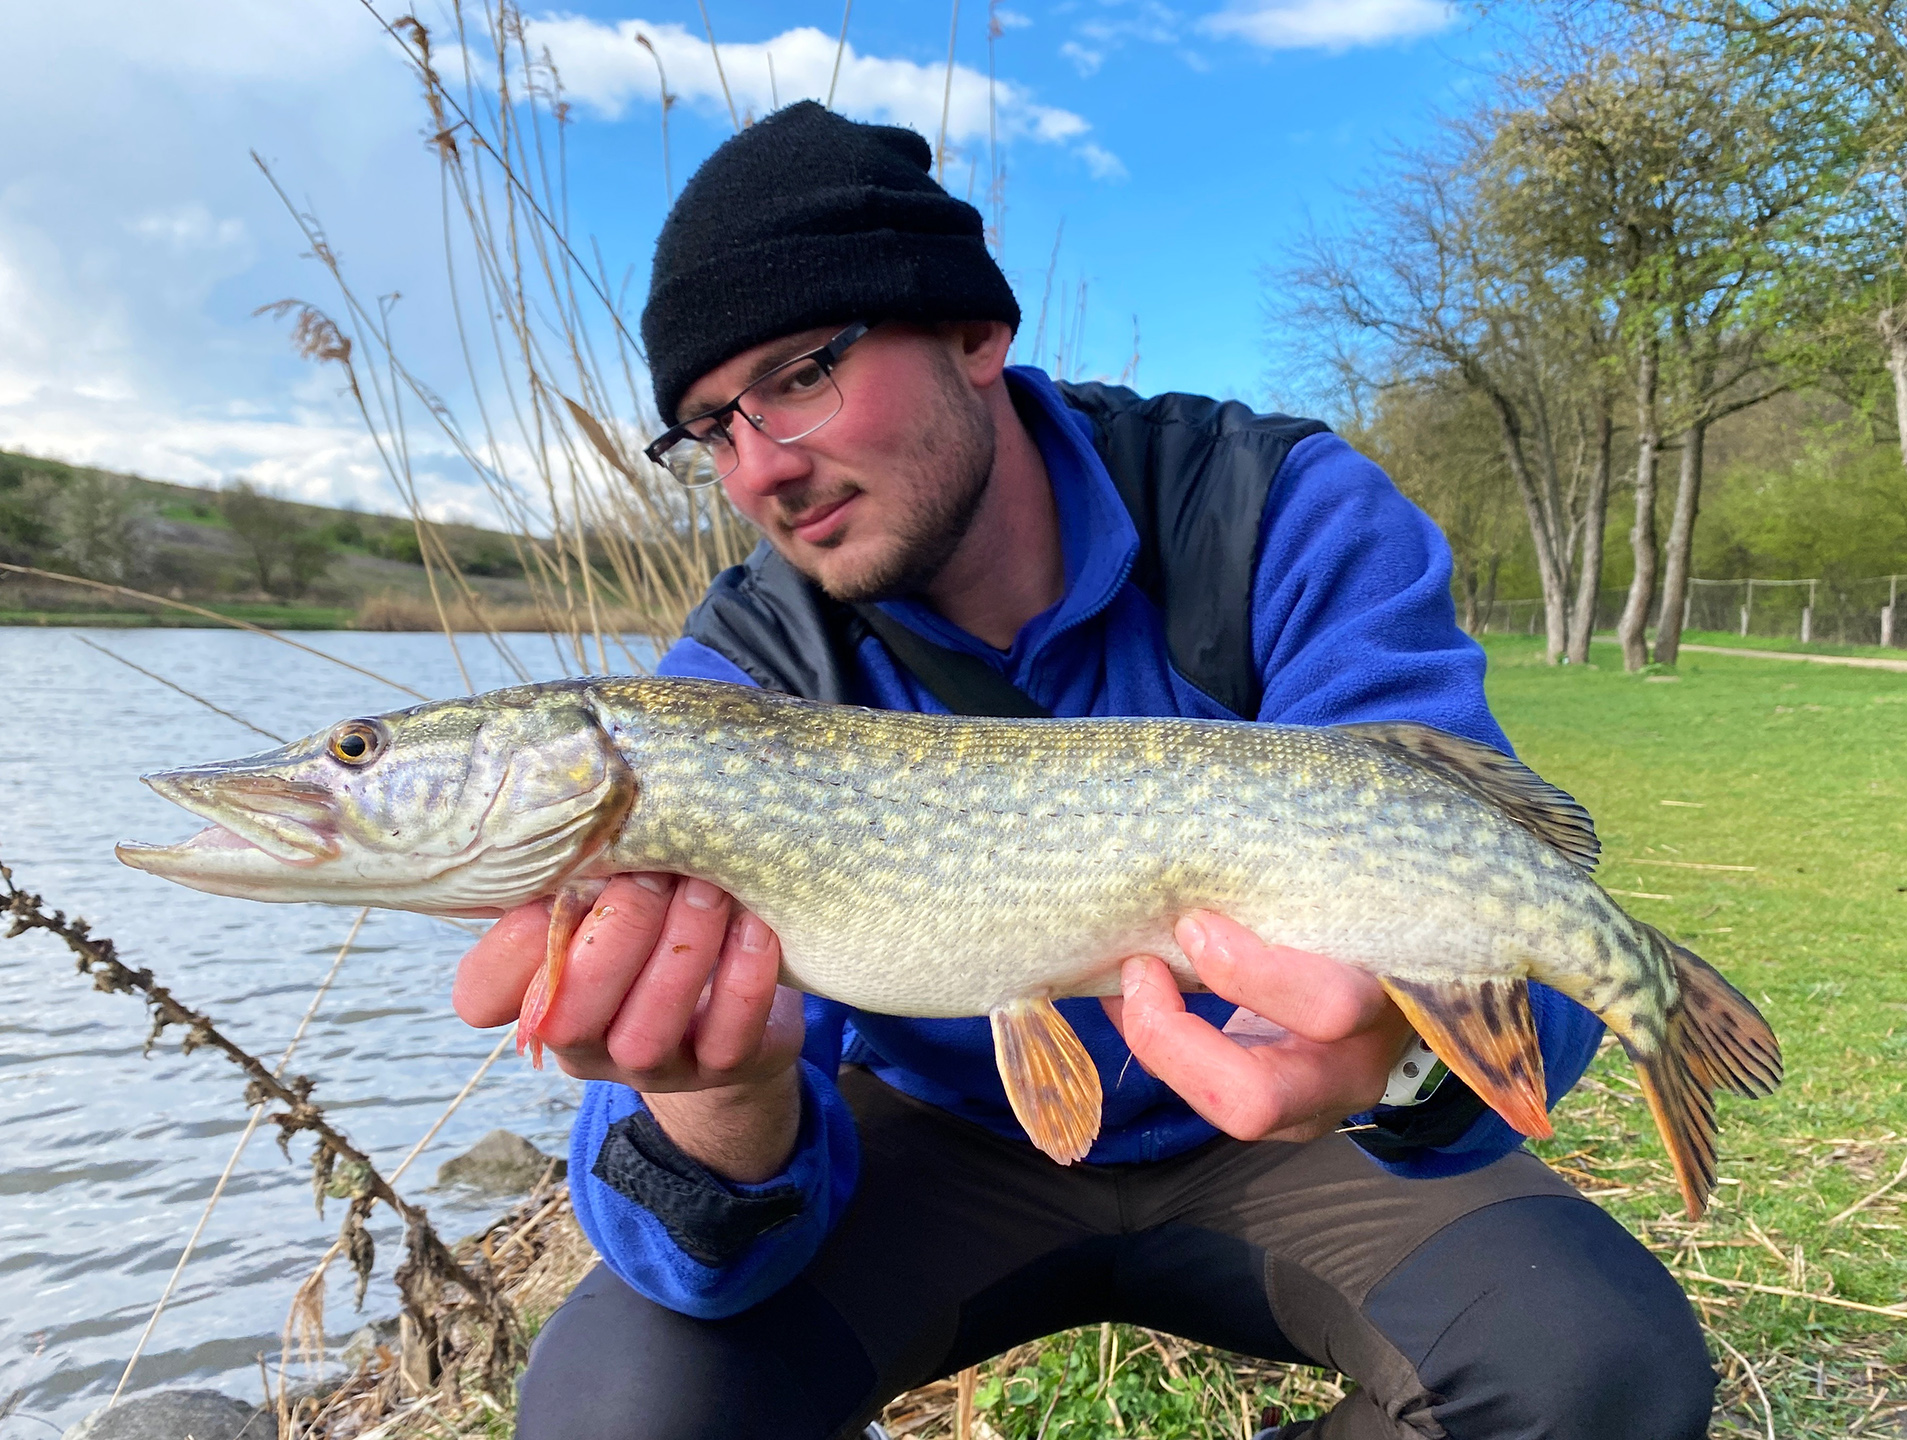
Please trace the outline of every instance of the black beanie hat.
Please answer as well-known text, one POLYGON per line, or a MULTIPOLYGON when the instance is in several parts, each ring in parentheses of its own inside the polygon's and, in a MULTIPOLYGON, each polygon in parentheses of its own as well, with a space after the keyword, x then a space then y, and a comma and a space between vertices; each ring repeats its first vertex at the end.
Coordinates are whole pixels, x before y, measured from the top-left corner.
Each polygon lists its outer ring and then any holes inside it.
POLYGON ((816 326, 862 320, 945 321, 1002 320, 1017 328, 1021 313, 1004 276, 986 248, 980 212, 953 197, 931 178, 931 147, 912 129, 852 122, 809 100, 771 114, 718 146, 687 183, 660 231, 641 327, 659 414, 670 425, 685 392, 700 377, 753 345, 816 326))

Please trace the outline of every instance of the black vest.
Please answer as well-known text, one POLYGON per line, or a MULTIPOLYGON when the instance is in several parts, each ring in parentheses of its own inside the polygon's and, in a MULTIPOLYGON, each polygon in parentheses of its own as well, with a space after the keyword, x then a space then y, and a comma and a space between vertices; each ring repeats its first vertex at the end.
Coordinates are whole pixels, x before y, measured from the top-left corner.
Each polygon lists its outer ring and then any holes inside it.
MULTIPOLYGON (((1171 392, 1145 400, 1124 387, 1089 383, 1059 385, 1069 406, 1090 419, 1096 448, 1135 524, 1141 547, 1131 578, 1160 610, 1173 666, 1180 675, 1239 718, 1256 716, 1262 691, 1251 648, 1251 593, 1260 522, 1271 486, 1292 444, 1329 428, 1319 421, 1253 413, 1244 405, 1171 392)), ((917 675, 935 660, 979 664, 905 632, 888 641, 894 625, 831 600, 763 541, 744 564, 720 573, 685 625, 685 634, 723 655, 762 686, 829 703, 853 703, 853 648, 872 627, 917 675)), ((1036 708, 1010 708, 980 700, 952 707, 964 713, 1039 713, 1036 708)), ((933 689, 948 699, 931 675, 921 674, 933 689)))

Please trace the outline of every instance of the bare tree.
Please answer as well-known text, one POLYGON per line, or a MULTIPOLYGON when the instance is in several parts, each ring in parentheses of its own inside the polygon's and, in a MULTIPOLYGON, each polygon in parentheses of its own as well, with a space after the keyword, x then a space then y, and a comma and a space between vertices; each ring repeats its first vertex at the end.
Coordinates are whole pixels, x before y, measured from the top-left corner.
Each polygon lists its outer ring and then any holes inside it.
POLYGON ((1612 397, 1605 364, 1618 337, 1607 306, 1568 258, 1530 244, 1530 232, 1505 220, 1503 202, 1510 191, 1497 141, 1501 117, 1488 108, 1476 117, 1447 125, 1442 148, 1400 156, 1382 184, 1364 192, 1358 226, 1345 236, 1311 236, 1297 265, 1280 278, 1281 289, 1297 298, 1297 318, 1355 368, 1361 360, 1390 377, 1408 381, 1452 374, 1485 401, 1497 422, 1504 463, 1523 504, 1543 595, 1549 658, 1585 659, 1601 566, 1600 546, 1614 436, 1612 397))

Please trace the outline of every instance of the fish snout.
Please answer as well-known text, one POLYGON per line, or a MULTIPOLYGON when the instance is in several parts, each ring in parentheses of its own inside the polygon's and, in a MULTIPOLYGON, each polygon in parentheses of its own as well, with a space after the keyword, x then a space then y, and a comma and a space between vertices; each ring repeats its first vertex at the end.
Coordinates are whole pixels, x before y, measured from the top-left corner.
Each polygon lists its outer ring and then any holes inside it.
POLYGON ((327 787, 279 775, 196 769, 155 773, 141 778, 154 792, 225 829, 280 861, 298 863, 334 858, 341 852, 338 840, 340 814, 337 798, 327 787))

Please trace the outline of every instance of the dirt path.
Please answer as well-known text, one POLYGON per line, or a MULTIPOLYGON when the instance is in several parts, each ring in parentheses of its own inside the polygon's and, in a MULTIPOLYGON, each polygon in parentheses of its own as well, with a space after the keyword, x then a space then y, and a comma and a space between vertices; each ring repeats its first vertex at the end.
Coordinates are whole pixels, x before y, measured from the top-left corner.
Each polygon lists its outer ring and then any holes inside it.
POLYGON ((1837 656, 1792 652, 1769 651, 1684 643, 1679 647, 1683 651, 1719 655, 1772 660, 1796 661, 1907 673, 1907 661, 1867 657, 1837 656))

